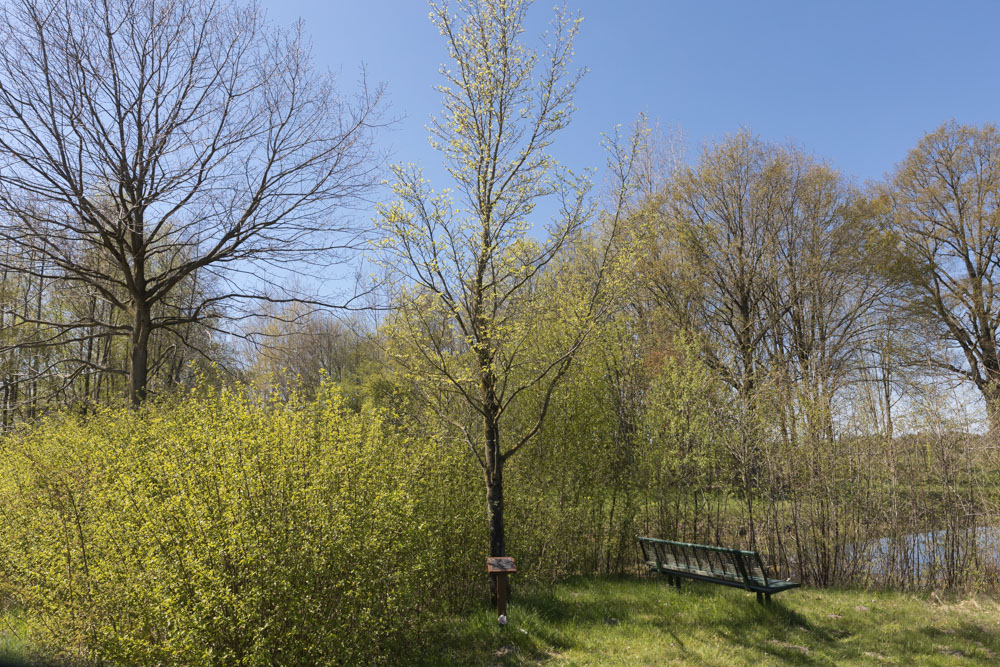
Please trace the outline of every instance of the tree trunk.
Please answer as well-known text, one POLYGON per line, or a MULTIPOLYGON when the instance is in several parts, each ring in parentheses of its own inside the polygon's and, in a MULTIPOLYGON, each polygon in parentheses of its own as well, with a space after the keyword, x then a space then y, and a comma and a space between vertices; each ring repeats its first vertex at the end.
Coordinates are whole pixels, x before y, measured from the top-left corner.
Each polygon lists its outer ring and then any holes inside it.
POLYGON ((490 557, 505 556, 505 542, 503 512, 503 499, 502 462, 498 455, 493 466, 488 465, 486 475, 487 499, 489 526, 490 557))
POLYGON ((133 407, 137 407, 145 400, 147 392, 148 358, 148 350, 151 331, 151 318, 149 305, 142 301, 137 299, 135 305, 130 343, 129 398, 133 407))
POLYGON ((991 436, 995 437, 1000 437, 1000 395, 1000 388, 995 388, 988 394, 984 391, 988 429, 991 436))
MULTIPOLYGON (((487 511, 489 527, 489 548, 491 557, 506 556, 503 511, 503 459, 500 452, 499 435, 499 429, 496 418, 488 416, 484 418, 485 449, 486 462, 485 479, 487 495, 487 511)), ((489 582, 492 602, 496 605, 497 593, 497 583, 495 575, 490 575, 489 582)), ((491 415, 488 409, 486 415, 491 415)))
POLYGON ((994 372, 986 371, 986 378, 979 381, 977 385, 983 396, 985 404, 988 428, 990 435, 995 438, 1000 436, 1000 375, 994 372))

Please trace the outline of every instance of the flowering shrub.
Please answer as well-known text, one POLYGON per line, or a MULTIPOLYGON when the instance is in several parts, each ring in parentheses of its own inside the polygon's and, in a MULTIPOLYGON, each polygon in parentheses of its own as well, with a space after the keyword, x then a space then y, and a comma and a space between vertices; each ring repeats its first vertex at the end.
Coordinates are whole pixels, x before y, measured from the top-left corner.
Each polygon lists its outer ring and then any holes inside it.
POLYGON ((475 480, 463 451, 404 434, 389 426, 377 410, 348 411, 335 388, 326 387, 315 400, 259 403, 234 390, 195 393, 138 410, 110 409, 90 417, 56 416, 0 444, 0 602, 23 610, 31 628, 31 641, 50 655, 116 664, 304 664, 384 661, 417 635, 431 612, 468 596, 470 586, 481 586, 481 515, 475 480))

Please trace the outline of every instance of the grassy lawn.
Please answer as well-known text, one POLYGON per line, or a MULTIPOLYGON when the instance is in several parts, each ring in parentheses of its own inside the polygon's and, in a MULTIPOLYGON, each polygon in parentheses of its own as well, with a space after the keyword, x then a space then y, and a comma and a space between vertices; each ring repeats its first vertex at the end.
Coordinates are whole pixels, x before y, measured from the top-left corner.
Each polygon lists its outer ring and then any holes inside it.
POLYGON ((666 585, 666 579, 577 579, 556 586, 550 594, 527 595, 509 608, 510 624, 500 631, 493 614, 486 611, 468 617, 454 619, 441 631, 449 639, 439 644, 440 654, 428 657, 427 663, 521 665, 538 663, 585 665, 901 664, 905 665, 994 664, 1000 661, 1000 603, 989 599, 944 599, 887 592, 797 589, 774 596, 771 607, 758 605, 751 594, 719 586, 685 582, 680 593, 666 585))
MULTIPOLYGON (((657 578, 600 579, 577 577, 556 586, 551 592, 526 594, 509 607, 510 624, 501 630, 490 610, 449 619, 421 641, 410 656, 393 656, 389 664, 520 665, 663 665, 895 664, 904 665, 997 664, 1000 660, 1000 602, 988 598, 954 599, 886 592, 798 589, 774 597, 770 607, 758 605, 751 594, 723 587, 686 581, 679 592, 657 578)), ((10 617, 0 620, 0 666, 25 656, 10 617)))
POLYGON ((0 613, 0 667, 6 667, 10 665, 19 665, 24 663, 27 651, 25 646, 19 637, 23 635, 24 631, 23 625, 14 615, 0 613))

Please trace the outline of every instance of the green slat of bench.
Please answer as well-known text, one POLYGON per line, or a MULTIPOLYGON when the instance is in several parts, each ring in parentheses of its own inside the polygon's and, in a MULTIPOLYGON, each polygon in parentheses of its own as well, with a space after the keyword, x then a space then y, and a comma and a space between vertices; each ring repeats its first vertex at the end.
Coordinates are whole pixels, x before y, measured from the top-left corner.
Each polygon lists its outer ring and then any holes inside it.
POLYGON ((647 563, 651 570, 664 574, 670 574, 712 583, 735 587, 751 591, 772 594, 799 587, 801 584, 797 582, 769 579, 765 585, 760 579, 755 580, 751 578, 748 585, 742 578, 722 577, 708 572, 695 570, 687 568, 657 568, 653 563, 647 563))
POLYGON ((642 554, 642 560, 647 563, 649 562, 648 554, 646 548, 646 544, 641 541, 639 543, 642 554))
POLYGON ((687 543, 648 537, 636 536, 637 540, 649 543, 656 543, 690 547, 694 547, 707 550, 723 552, 733 552, 745 555, 757 555, 757 552, 709 545, 702 545, 691 543, 687 543))
POLYGON ((775 593, 799 587, 802 585, 798 582, 770 579, 768 581, 768 585, 762 586, 751 584, 749 590, 756 592, 771 593, 775 593))
POLYGON ((639 540, 646 562, 651 564, 646 547, 647 542, 654 553, 658 566, 669 568, 680 568, 705 574, 728 578, 742 578, 743 574, 735 559, 743 554, 737 550, 730 550, 719 548, 705 548, 705 545, 697 545, 660 540, 656 541, 649 538, 640 538, 639 540))
POLYGON ((699 573, 707 575, 719 576, 723 578, 730 578, 736 580, 743 581, 743 577, 739 572, 735 571, 718 570, 718 569, 707 570, 689 565, 673 563, 669 564, 660 562, 659 566, 655 561, 645 561, 650 567, 664 571, 682 570, 682 571, 699 573))
MULTIPOLYGON (((646 563, 651 569, 665 574, 694 575, 704 578, 711 578, 735 582, 741 587, 746 587, 746 581, 739 573, 735 573, 703 570, 689 566, 672 565, 670 566, 657 566, 655 562, 651 561, 646 561, 646 563)), ((748 583, 760 587, 765 587, 769 585, 771 580, 766 582, 761 579, 756 579, 751 578, 748 583)))
POLYGON ((740 580, 739 581, 714 577, 709 577, 687 572, 676 571, 670 573, 672 575, 705 582, 728 586, 744 590, 748 590, 744 582, 740 580))

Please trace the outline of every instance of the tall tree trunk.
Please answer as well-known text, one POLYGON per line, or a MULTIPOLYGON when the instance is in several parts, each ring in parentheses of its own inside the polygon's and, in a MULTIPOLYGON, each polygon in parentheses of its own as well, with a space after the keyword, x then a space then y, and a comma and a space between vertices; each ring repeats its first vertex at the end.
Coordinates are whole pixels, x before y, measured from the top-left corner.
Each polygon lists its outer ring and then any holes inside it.
MULTIPOLYGON (((495 392, 495 378, 488 372, 483 377, 482 386, 484 398, 485 480, 487 494, 487 512, 489 528, 489 548, 491 557, 506 556, 503 508, 503 459, 500 448, 499 427, 499 407, 495 392)), ((492 575, 489 579, 491 597, 496 604, 497 588, 496 576, 492 575)))
POLYGON ((490 557, 505 556, 505 543, 503 509, 503 486, 502 473, 503 463, 496 440, 496 426, 487 429, 488 437, 491 432, 493 436, 493 444, 491 445, 488 438, 486 447, 487 457, 486 476, 487 498, 487 507, 489 522, 490 557))
MULTIPOLYGON (((485 479, 487 495, 487 511, 489 530, 489 555, 493 557, 506 556, 503 509, 503 459, 500 452, 499 435, 499 428, 496 417, 488 408, 484 420, 485 448, 486 465, 485 470, 485 479)), ((496 576, 492 575, 489 582, 492 600, 496 603, 497 587, 496 576)))
POLYGON ((136 299, 133 316, 133 324, 130 341, 129 397, 133 407, 137 407, 145 400, 147 392, 148 368, 148 348, 152 325, 149 305, 140 299, 136 299))
POLYGON ((480 389, 482 402, 483 428, 485 447, 485 482, 487 493, 487 512, 489 527, 490 557, 506 556, 505 547, 503 512, 503 484, 502 477, 503 457, 501 451, 499 422, 501 407, 496 391, 497 379, 494 370, 494 359, 489 349, 485 346, 481 346, 477 354, 480 366, 480 389))
POLYGON ((1000 379, 996 380, 988 381, 980 385, 980 389, 984 397, 989 434, 995 438, 1000 436, 1000 379))
MULTIPOLYGON (((983 397, 985 405, 989 433, 994 438, 1000 437, 1000 361, 994 353, 983 354, 980 363, 980 370, 975 382, 983 397)), ((984 342, 984 348, 989 346, 984 342)))
MULTIPOLYGON (((29 418, 34 419, 38 413, 39 377, 42 371, 42 366, 40 356, 42 350, 38 349, 31 356, 31 381, 29 386, 30 390, 29 418)), ((45 257, 42 257, 39 264, 38 291, 36 297, 34 317, 37 323, 35 327, 35 335, 38 340, 42 339, 41 326, 43 311, 43 296, 45 285, 43 277, 46 269, 45 257)))
POLYGON ((9 427, 11 420, 11 403, 10 398, 11 392, 10 377, 5 375, 3 378, 2 391, 2 403, 0 403, 0 432, 4 431, 9 427))

